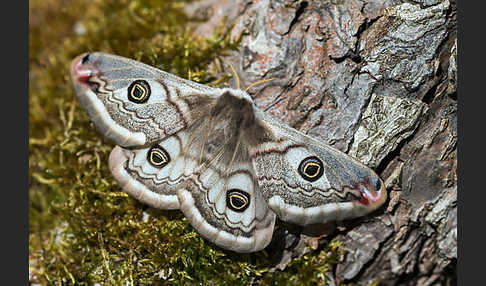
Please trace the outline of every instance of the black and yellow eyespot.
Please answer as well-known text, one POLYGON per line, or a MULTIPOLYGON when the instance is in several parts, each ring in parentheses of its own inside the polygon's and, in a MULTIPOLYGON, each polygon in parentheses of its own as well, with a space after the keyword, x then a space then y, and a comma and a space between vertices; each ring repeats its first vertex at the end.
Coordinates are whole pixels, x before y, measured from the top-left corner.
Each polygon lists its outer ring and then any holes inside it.
POLYGON ((144 80, 137 80, 133 82, 132 82, 128 88, 128 99, 133 102, 136 103, 142 103, 146 102, 149 98, 151 93, 149 84, 144 80))
POLYGON ((167 151, 163 148, 158 145, 156 145, 149 149, 149 150, 147 154, 147 159, 152 166, 159 168, 161 168, 167 165, 170 161, 171 160, 169 155, 167 151))
POLYGON ((298 169, 299 174, 306 180, 312 182, 313 182, 319 179, 323 174, 323 164, 321 160, 317 157, 315 156, 310 156, 312 157, 308 157, 301 161, 301 162, 298 169))
POLYGON ((236 189, 231 189, 227 191, 226 198, 226 202, 228 207, 232 210, 236 212, 242 212, 246 210, 249 207, 250 203, 250 196, 251 195, 246 192, 236 189))

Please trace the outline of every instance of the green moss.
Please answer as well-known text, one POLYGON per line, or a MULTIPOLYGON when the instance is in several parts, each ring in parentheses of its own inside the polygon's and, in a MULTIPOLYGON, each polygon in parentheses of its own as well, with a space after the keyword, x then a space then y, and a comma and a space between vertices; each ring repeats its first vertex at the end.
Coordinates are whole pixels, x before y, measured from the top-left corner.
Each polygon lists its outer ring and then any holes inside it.
POLYGON ((330 242, 325 249, 319 252, 311 252, 297 259, 292 260, 285 270, 284 272, 279 273, 269 280, 270 276, 267 276, 264 284, 269 285, 325 285, 326 281, 327 281, 326 274, 331 268, 331 267, 337 263, 342 254, 339 242, 330 242))
POLYGON ((29 112, 30 121, 29 158, 29 244, 31 281, 47 285, 91 285, 96 282, 109 285, 134 284, 225 284, 246 285, 254 280, 267 284, 287 284, 293 281, 315 282, 323 280, 323 275, 335 261, 338 250, 332 243, 327 251, 312 253, 293 261, 289 268, 277 275, 269 271, 271 264, 265 251, 249 255, 238 255, 224 251, 207 242, 193 230, 179 211, 155 211, 128 197, 114 181, 107 167, 108 155, 114 145, 98 135, 89 119, 75 99, 68 74, 70 60, 82 52, 99 50, 137 59, 183 77, 204 83, 217 83, 215 73, 207 68, 227 51, 237 47, 239 41, 231 41, 223 24, 211 38, 202 39, 191 36, 190 21, 182 11, 185 2, 145 0, 130 1, 110 0, 74 0, 67 5, 62 0, 34 0, 30 3, 30 89, 29 112), (85 35, 74 34, 75 25, 85 27, 85 35))

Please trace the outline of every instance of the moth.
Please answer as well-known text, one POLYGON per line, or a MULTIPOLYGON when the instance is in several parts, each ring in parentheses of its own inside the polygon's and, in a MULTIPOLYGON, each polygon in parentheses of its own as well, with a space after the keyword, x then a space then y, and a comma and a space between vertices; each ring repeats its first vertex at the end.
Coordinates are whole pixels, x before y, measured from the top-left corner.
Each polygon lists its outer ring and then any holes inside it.
POLYGON ((109 156, 109 169, 123 190, 136 199, 155 208, 181 210, 191 224, 203 237, 219 246, 236 252, 245 253, 262 250, 270 243, 276 219, 300 225, 306 225, 353 218, 365 215, 378 208, 387 198, 386 188, 375 172, 349 156, 273 118, 257 108, 249 94, 239 89, 210 87, 180 78, 140 62, 118 56, 97 52, 79 55, 72 62, 70 71, 74 89, 80 104, 84 107, 100 133, 117 144, 109 156))

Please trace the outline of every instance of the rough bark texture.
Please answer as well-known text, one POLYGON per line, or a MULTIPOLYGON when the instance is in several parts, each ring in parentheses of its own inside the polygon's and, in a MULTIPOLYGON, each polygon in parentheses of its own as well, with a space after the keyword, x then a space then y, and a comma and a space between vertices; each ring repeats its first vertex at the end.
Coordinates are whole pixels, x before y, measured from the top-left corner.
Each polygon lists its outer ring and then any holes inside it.
POLYGON ((346 253, 329 277, 332 284, 351 282, 364 285, 378 278, 382 285, 455 285, 457 253, 457 182, 456 173, 457 111, 456 74, 457 25, 455 1, 431 0, 399 1, 392 0, 314 1, 249 1, 211 0, 194 3, 186 11, 195 16, 205 16, 209 21, 195 27, 195 34, 208 35, 225 16, 229 25, 233 24, 232 35, 236 38, 243 34, 240 50, 231 54, 230 59, 236 68, 244 86, 265 78, 277 79, 249 90, 258 106, 290 125, 352 155, 376 170, 387 184, 389 199, 383 208, 368 217, 340 223, 336 226, 327 226, 325 234, 318 237, 304 235, 315 230, 291 231, 293 227, 281 223, 271 246, 281 252, 276 268, 282 269, 291 259, 334 238, 342 240, 346 253))

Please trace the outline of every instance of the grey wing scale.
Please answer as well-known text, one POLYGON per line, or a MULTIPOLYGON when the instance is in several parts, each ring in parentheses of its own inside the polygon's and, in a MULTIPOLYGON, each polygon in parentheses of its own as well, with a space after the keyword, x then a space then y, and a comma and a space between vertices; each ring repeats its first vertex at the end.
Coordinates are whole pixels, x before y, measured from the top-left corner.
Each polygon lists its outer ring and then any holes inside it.
POLYGON ((71 69, 71 76, 76 94, 81 104, 86 110, 100 133, 122 147, 129 147, 148 146, 187 127, 207 112, 209 106, 213 104, 221 92, 217 89, 184 80, 144 64, 122 57, 100 53, 91 53, 80 56, 74 60, 71 69))
POLYGON ((163 209, 179 209, 180 205, 177 196, 176 191, 192 174, 198 163, 198 159, 187 153, 187 149, 192 146, 193 135, 198 135, 197 130, 200 126, 196 124, 164 139, 160 142, 149 147, 138 149, 128 149, 117 146, 113 149, 110 155, 109 162, 110 169, 114 177, 120 184, 123 190, 135 198, 153 207, 163 209))
POLYGON ((372 170, 345 154, 277 121, 259 110, 254 110, 258 125, 272 136, 263 137, 250 148, 250 152, 260 189, 269 206, 277 215, 282 220, 302 225, 347 219, 365 215, 380 206, 386 199, 386 189, 382 181, 372 170))

